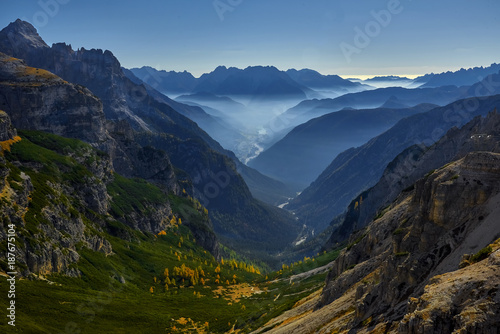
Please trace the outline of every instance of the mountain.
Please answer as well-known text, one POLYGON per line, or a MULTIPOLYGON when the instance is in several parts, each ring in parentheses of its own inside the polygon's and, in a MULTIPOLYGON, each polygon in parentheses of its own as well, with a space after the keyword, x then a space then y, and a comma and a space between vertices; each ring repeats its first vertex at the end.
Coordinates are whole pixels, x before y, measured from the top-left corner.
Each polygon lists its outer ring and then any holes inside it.
POLYGON ((11 111, 11 118, 16 127, 27 129, 37 129, 42 131, 55 132, 60 135, 85 140, 96 145, 100 145, 110 139, 106 131, 105 116, 102 109, 102 102, 87 89, 81 86, 72 84, 43 69, 29 67, 21 60, 0 53, 0 77, 1 83, 0 107, 11 111))
POLYGON ((408 106, 400 101, 396 96, 392 96, 380 107, 383 108, 399 109, 402 108, 408 108, 408 106))
POLYGON ((251 66, 244 69, 240 69, 233 67, 228 68, 224 66, 219 66, 212 72, 203 74, 200 78, 193 78, 187 73, 182 73, 182 78, 180 78, 181 74, 156 70, 151 68, 133 69, 130 70, 139 78, 162 92, 176 92, 166 88, 174 88, 178 79, 185 90, 178 89, 177 92, 182 93, 200 93, 204 94, 209 93, 215 95, 245 98, 257 102, 282 98, 301 100, 305 99, 307 90, 309 89, 293 80, 285 73, 272 66, 251 66))
MULTIPOLYGON (((28 23, 19 20, 0 31, 0 50, 8 50, 12 56, 24 59, 28 65, 48 70, 67 81, 86 87, 102 101, 104 113, 110 129, 109 133, 118 143, 124 155, 112 155, 114 166, 118 172, 128 177, 146 177, 147 169, 133 165, 137 157, 130 158, 127 153, 130 146, 134 147, 133 152, 138 154, 150 147, 165 153, 177 170, 178 176, 186 191, 201 201, 208 209, 216 231, 220 236, 225 238, 227 244, 238 247, 253 247, 257 244, 268 250, 267 254, 292 242, 297 236, 300 229, 294 217, 279 209, 268 206, 254 199, 243 179, 239 175, 234 161, 225 155, 226 151, 195 123, 177 112, 173 108, 149 95, 146 88, 133 82, 125 76, 118 61, 109 51, 80 49, 74 52, 69 45, 59 43, 49 47, 43 43, 33 27, 28 23), (246 239, 247 244, 240 241, 246 239)), ((146 158, 154 160, 154 156, 139 155, 143 161, 146 158)), ((163 186, 160 178, 158 185, 163 186)))
POLYGON ((475 151, 484 151, 500 153, 500 115, 495 110, 484 117, 480 116, 476 117, 459 129, 453 126, 440 140, 430 147, 419 145, 411 146, 396 157, 387 167, 378 183, 368 190, 362 193, 351 202, 341 223, 332 234, 329 242, 330 246, 343 241, 354 231, 364 227, 376 216, 383 213, 384 209, 394 201, 401 192, 411 190, 412 185, 419 179, 432 174, 436 169, 449 163, 458 160, 475 151))
POLYGON ((187 92, 191 92, 196 85, 197 79, 190 73, 186 71, 181 72, 158 70, 148 66, 146 66, 139 68, 134 68, 130 69, 131 72, 145 83, 162 93, 167 95, 172 94, 182 94, 187 92))
POLYGON ((380 88, 397 87, 412 88, 416 88, 421 84, 416 84, 413 80, 406 77, 394 76, 375 76, 377 77, 370 78, 359 82, 373 87, 380 88))
POLYGON ((357 110, 343 110, 327 114, 309 121, 293 129, 282 139, 247 164, 265 174, 289 184, 294 184, 301 190, 315 180, 319 175, 331 162, 334 157, 349 148, 361 146, 372 138, 391 128, 396 122, 405 117, 433 109, 433 105, 420 105, 413 108, 399 109, 388 109, 384 108, 357 110))
POLYGON ((295 69, 290 69, 286 71, 287 75, 298 83, 302 85, 310 88, 316 90, 329 90, 341 92, 349 92, 363 90, 366 88, 362 84, 354 82, 344 79, 337 75, 323 75, 314 70, 306 69, 297 70, 295 69))
POLYGON ((431 145, 454 126, 461 127, 477 115, 485 115, 500 105, 500 96, 496 95, 489 97, 479 97, 460 100, 444 107, 439 107, 424 113, 414 115, 401 120, 386 132, 374 138, 367 143, 360 147, 350 149, 338 155, 316 180, 296 198, 290 202, 287 208, 294 211, 301 219, 308 219, 305 223, 319 230, 326 228, 333 218, 342 213, 354 198, 377 183, 386 167, 397 155, 410 146, 417 144, 431 145))
POLYGON ((314 333, 318 332, 397 333, 450 333, 455 332, 486 333, 499 331, 499 308, 498 296, 500 268, 500 227, 498 223, 500 191, 500 154, 489 152, 472 152, 416 182, 413 189, 400 195, 384 214, 350 237, 348 245, 332 263, 322 291, 312 292, 290 310, 270 321, 255 333, 314 333))
POLYGON ((375 77, 364 80, 366 82, 389 81, 392 82, 405 81, 407 81, 412 80, 406 77, 394 76, 390 75, 392 76, 375 76, 375 77))
POLYGON ((279 98, 284 99, 304 100, 306 97, 307 88, 299 84, 293 80, 285 73, 272 66, 258 66, 248 67, 243 70, 235 68, 227 68, 224 66, 220 66, 212 72, 208 74, 204 74, 199 78, 199 82, 193 92, 208 92, 216 95, 245 97, 254 102, 260 102, 279 98))
MULTIPOLYGON (((245 123, 245 119, 252 115, 253 111, 243 104, 232 99, 226 96, 219 96, 205 92, 195 93, 178 96, 175 100, 184 104, 195 106, 198 106, 217 119, 218 119, 229 127, 237 129, 240 131, 245 131, 247 124, 245 123)), ((233 151, 238 154, 240 150, 236 147, 233 151)), ((239 140, 237 144, 241 144, 243 141, 239 140)))
POLYGON ((467 87, 458 88, 454 86, 449 86, 445 87, 418 89, 410 89, 399 87, 382 88, 347 94, 333 99, 316 99, 304 101, 275 118, 275 123, 285 123, 287 128, 292 128, 313 118, 329 113, 347 108, 359 109, 376 108, 380 107, 391 101, 397 100, 398 104, 411 107, 424 103, 443 105, 450 103, 462 97, 466 97, 467 87))
MULTIPOLYGON (((174 173, 174 168, 165 153, 149 147, 144 147, 131 143, 124 144, 121 137, 112 137, 108 129, 112 131, 117 128, 107 124, 101 101, 87 89, 82 86, 71 84, 45 70, 29 67, 21 60, 0 53, 0 105, 6 110, 13 125, 24 130, 41 131, 70 138, 84 140, 102 151, 92 153, 103 155, 99 160, 108 169, 122 170, 126 176, 138 176, 161 185, 166 193, 180 193, 178 182, 174 173)), ((85 199, 90 209, 103 214, 109 205, 109 201, 101 183, 93 187, 91 181, 87 187, 82 188, 86 195, 85 199)), ((207 232, 200 241, 206 240, 208 244, 201 245, 217 254, 217 243, 211 227, 198 230, 193 226, 193 234, 201 236, 207 232)), ((49 146, 50 140, 63 143, 62 139, 46 135, 49 146)), ((149 226, 140 229, 152 232, 159 232, 158 228, 149 226)), ((126 222, 134 228, 140 228, 140 223, 126 222)), ((96 175, 106 180, 102 171, 95 171, 96 175)), ((30 141, 41 140, 42 134, 37 134, 37 138, 31 137, 30 141)), ((90 165, 84 168, 92 170, 98 167, 90 165)), ((126 131, 127 127, 122 125, 121 129, 126 131)), ((91 162, 96 157, 89 157, 91 162)), ((81 152, 83 160, 85 154, 81 152)), ((59 150, 64 151, 62 146, 59 150)))
POLYGON ((482 80, 489 75, 496 74, 500 71, 500 64, 495 63, 487 67, 477 67, 466 69, 462 69, 454 72, 450 71, 437 74, 432 73, 416 78, 415 83, 421 84, 421 88, 428 87, 435 87, 451 85, 460 86, 470 86, 482 80))

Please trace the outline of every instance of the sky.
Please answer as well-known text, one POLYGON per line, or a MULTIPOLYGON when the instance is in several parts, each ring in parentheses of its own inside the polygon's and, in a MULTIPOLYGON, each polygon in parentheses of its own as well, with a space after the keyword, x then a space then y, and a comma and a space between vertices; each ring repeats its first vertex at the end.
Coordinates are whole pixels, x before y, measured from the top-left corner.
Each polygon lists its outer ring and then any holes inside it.
POLYGON ((47 44, 65 42, 73 47, 108 49, 118 58, 122 65, 127 68, 149 66, 162 70, 188 71, 197 76, 211 71, 220 65, 242 67, 259 65, 271 65, 283 70, 291 68, 310 68, 325 74, 336 74, 345 77, 367 78, 377 75, 398 75, 414 77, 421 74, 481 66, 500 62, 500 1, 495 0, 230 0, 18 0, 0 0, 0 28, 20 18, 33 24, 47 44))

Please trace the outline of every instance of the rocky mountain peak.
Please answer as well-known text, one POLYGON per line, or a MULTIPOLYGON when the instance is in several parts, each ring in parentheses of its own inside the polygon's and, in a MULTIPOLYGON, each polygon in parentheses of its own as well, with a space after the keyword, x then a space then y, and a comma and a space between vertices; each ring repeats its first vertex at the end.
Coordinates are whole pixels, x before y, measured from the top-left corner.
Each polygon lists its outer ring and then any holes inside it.
POLYGON ((48 46, 42 39, 33 25, 23 20, 18 19, 14 22, 10 23, 7 27, 0 31, 0 44, 7 48, 2 51, 11 54, 13 50, 32 48, 48 48, 48 46))

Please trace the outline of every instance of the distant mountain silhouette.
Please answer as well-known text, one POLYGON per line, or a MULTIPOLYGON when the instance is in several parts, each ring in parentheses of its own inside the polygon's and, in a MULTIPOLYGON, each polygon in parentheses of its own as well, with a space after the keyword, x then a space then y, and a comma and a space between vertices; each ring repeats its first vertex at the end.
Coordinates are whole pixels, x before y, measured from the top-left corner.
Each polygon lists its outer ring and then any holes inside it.
POLYGON ((379 81, 393 81, 391 82, 405 81, 412 80, 406 77, 394 76, 390 75, 392 76, 375 76, 375 77, 364 80, 364 82, 368 82, 379 81))
POLYGON ((196 85, 197 82, 195 77, 190 73, 186 71, 182 72, 169 71, 169 72, 162 70, 157 70, 151 67, 145 66, 140 68, 135 68, 129 69, 133 74, 144 82, 162 93, 171 94, 182 94, 187 92, 191 92, 196 85))
POLYGON ((201 107, 186 104, 173 100, 142 81, 135 76, 131 70, 123 69, 124 74, 132 81, 137 84, 144 84, 148 94, 155 98, 159 102, 167 104, 181 114, 196 122, 198 125, 225 148, 229 150, 234 150, 237 146, 244 138, 241 134, 228 123, 222 119, 209 114, 201 107))
POLYGON ((156 89, 165 93, 176 93, 183 94, 200 93, 204 94, 208 93, 216 95, 227 96, 245 96, 257 98, 267 97, 281 97, 299 99, 305 99, 308 88, 291 79, 286 73, 271 66, 255 66, 242 69, 231 67, 219 66, 212 72, 203 74, 200 78, 195 78, 188 72, 172 72, 160 71, 149 67, 135 68, 131 69, 132 73, 142 80, 156 89))
POLYGON ((452 72, 450 71, 437 74, 432 73, 416 78, 413 82, 422 84, 421 88, 430 87, 435 87, 451 85, 460 86, 470 86, 480 81, 489 75, 498 73, 500 70, 500 64, 493 63, 490 67, 476 67, 468 69, 461 69, 458 71, 452 72))
POLYGON ((311 119, 329 113, 347 108, 360 109, 384 107, 388 102, 390 107, 394 106, 394 102, 397 101, 398 105, 411 107, 423 103, 427 103, 439 105, 445 105, 463 96, 467 93, 467 87, 459 88, 452 86, 421 89, 412 89, 397 87, 382 88, 347 94, 333 99, 320 99, 306 100, 291 108, 277 118, 285 123, 290 129, 311 119))
POLYGON ((360 83, 352 82, 348 80, 344 79, 337 75, 323 75, 314 70, 308 69, 297 70, 295 69, 290 69, 286 71, 287 75, 298 83, 309 88, 316 89, 343 90, 347 92, 352 91, 356 91, 367 89, 360 83))
POLYGON ((242 96, 249 96, 255 99, 266 97, 273 98, 282 98, 305 99, 306 95, 307 87, 301 85, 294 81, 285 73, 272 66, 260 66, 248 67, 243 70, 221 66, 211 73, 202 75, 199 80, 198 85, 194 88, 194 92, 208 92, 217 95, 242 96))

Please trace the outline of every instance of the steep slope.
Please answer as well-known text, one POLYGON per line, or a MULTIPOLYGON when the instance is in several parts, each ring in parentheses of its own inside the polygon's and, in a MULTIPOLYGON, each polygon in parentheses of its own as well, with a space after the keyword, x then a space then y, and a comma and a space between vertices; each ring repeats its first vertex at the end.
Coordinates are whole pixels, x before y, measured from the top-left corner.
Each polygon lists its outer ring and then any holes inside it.
POLYGON ((488 152, 474 152, 418 181, 413 191, 401 195, 385 214, 351 237, 349 245, 334 262, 326 280, 326 285, 319 297, 311 296, 307 304, 299 303, 268 333, 308 333, 354 331, 358 333, 413 333, 417 332, 434 333, 449 333, 460 330, 469 332, 486 333, 498 331, 498 296, 500 268, 498 264, 498 244, 486 246, 500 237, 500 226, 498 222, 500 194, 500 154, 488 152))
POLYGON ((70 82, 85 86, 101 99, 107 120, 127 120, 135 130, 141 131, 168 132, 182 138, 200 137, 214 149, 222 151, 220 145, 211 138, 193 122, 181 115, 168 105, 159 102, 149 95, 144 86, 134 83, 126 77, 118 61, 110 51, 80 49, 75 51, 70 46, 63 43, 54 44, 52 47, 28 44, 25 40, 42 40, 35 29, 29 23, 18 20, 0 31, 0 51, 5 50, 10 55, 25 60, 29 66, 45 69, 70 82), (29 37, 24 36, 23 31, 29 31, 29 37))
POLYGON ((356 196, 376 184, 382 175, 386 167, 397 155, 410 146, 417 144, 431 145, 454 126, 461 127, 477 115, 485 115, 500 105, 500 96, 496 95, 489 97, 472 98, 457 101, 447 106, 438 108, 403 119, 386 132, 374 138, 364 145, 355 149, 350 149, 338 155, 335 159, 315 181, 296 198, 290 202, 288 208, 295 211, 300 218, 309 220, 305 224, 321 229, 326 227, 334 217, 342 213, 356 196))
MULTIPOLYGON (((140 179, 127 179, 114 172, 108 155, 83 142, 37 131, 16 131, 11 125, 7 114, 0 110, 0 269, 0 276, 14 280, 17 294, 10 299, 15 301, 15 318, 9 320, 24 332, 53 333, 66 331, 99 332, 149 332, 166 331, 172 333, 185 325, 185 316, 196 320, 196 329, 220 333, 229 331, 233 321, 262 315, 260 308, 275 297, 268 296, 248 302, 245 296, 253 294, 253 286, 248 283, 262 278, 259 269, 251 263, 227 258, 224 265, 206 210, 198 202, 187 196, 181 197, 165 193, 157 187, 140 179), (246 292, 230 303, 219 294, 241 290, 246 292), (145 305, 154 312, 141 312, 134 316, 130 315, 145 305), (211 245, 214 257, 199 245, 211 245), (203 234, 193 233, 205 229, 203 234)), ((13 328, 4 321, 0 325, 0 331, 7 333, 13 328)), ((7 298, 1 298, 1 308, 14 307, 7 298)), ((7 297, 7 284, 1 284, 0 290, 7 297)), ((280 301, 276 306, 281 308, 284 303, 280 301)), ((195 324, 189 319, 191 330, 195 324)), ((264 293, 257 287, 255 293, 264 293)))
POLYGON ((332 234, 330 241, 331 245, 345 240, 352 232, 367 225, 376 215, 377 211, 381 211, 393 201, 403 190, 408 189, 419 179, 423 177, 428 173, 446 164, 459 159, 471 152, 478 151, 486 151, 500 153, 500 116, 495 110, 484 117, 478 116, 465 125, 461 129, 453 128, 435 144, 429 147, 415 145, 407 149, 400 154, 387 166, 382 177, 376 185, 358 196, 351 202, 341 224, 332 234))
MULTIPOLYGON (((120 129, 123 133, 113 138, 105 128, 106 127, 112 132, 118 130, 119 125, 113 126, 106 124, 100 100, 84 87, 71 84, 44 70, 29 67, 19 60, 0 53, 0 103, 12 118, 14 125, 24 129, 43 131, 63 136, 85 140, 103 151, 93 154, 101 155, 98 161, 108 170, 102 171, 94 167, 87 167, 98 179, 82 179, 81 182, 89 182, 85 199, 90 210, 104 215, 110 203, 104 191, 98 187, 102 182, 106 183, 111 170, 121 169, 126 176, 140 176, 161 186, 165 193, 180 193, 174 169, 165 153, 150 147, 141 147, 129 139, 134 135, 124 133, 131 130, 127 125, 122 125, 120 129), (97 185, 91 185, 95 181, 97 185)), ((214 252, 217 243, 211 227, 191 225, 193 233, 208 243, 201 245, 214 252)), ((54 146, 64 152, 64 147, 57 147, 58 143, 64 144, 63 140, 58 141, 48 136, 49 144, 52 140, 54 146)), ((38 144, 43 143, 38 134, 29 138, 38 144)), ((87 153, 79 153, 91 160, 96 158, 87 153)), ((146 230, 151 232, 158 228, 149 226, 146 230)), ((140 223, 133 223, 134 228, 141 227, 140 223)), ((163 210, 158 209, 158 214, 164 214, 163 210)), ((141 221, 141 217, 135 217, 137 221, 141 221)), ((26 146, 30 150, 34 148, 26 146)))
POLYGON ((387 130, 401 119, 414 114, 430 110, 433 105, 421 105, 413 108, 399 109, 344 110, 332 113, 316 118, 296 127, 281 140, 249 162, 248 165, 265 174, 289 184, 294 184, 302 190, 318 177, 321 172, 329 165, 334 157, 349 148, 361 146, 372 138, 387 130))
MULTIPOLYGON (((68 81, 84 85, 101 100, 106 118, 110 123, 110 134, 118 143, 123 152, 127 153, 130 147, 134 147, 134 155, 131 159, 128 154, 124 157, 112 155, 116 171, 125 175, 144 178, 151 170, 134 164, 138 158, 144 161, 160 163, 155 154, 140 155, 150 144, 154 149, 166 152, 175 167, 185 172, 178 171, 187 192, 197 197, 208 209, 216 230, 236 247, 245 245, 234 241, 249 237, 251 243, 256 243, 262 248, 276 251, 295 239, 300 229, 295 219, 285 211, 267 206, 253 198, 246 184, 238 173, 234 162, 225 155, 226 151, 195 123, 149 95, 145 87, 134 83, 125 76, 118 61, 109 51, 80 49, 74 52, 67 44, 55 44, 50 48, 45 45, 33 45, 31 41, 40 39, 36 31, 29 23, 18 20, 0 31, 0 46, 0 50, 11 50, 14 55, 21 57, 30 65, 47 69, 68 81), (279 236, 275 230, 284 231, 279 236), (29 39, 23 32, 29 31, 29 39)), ((165 187, 161 179, 155 179, 160 187, 165 187)))

